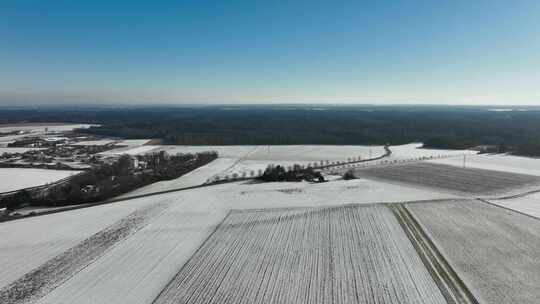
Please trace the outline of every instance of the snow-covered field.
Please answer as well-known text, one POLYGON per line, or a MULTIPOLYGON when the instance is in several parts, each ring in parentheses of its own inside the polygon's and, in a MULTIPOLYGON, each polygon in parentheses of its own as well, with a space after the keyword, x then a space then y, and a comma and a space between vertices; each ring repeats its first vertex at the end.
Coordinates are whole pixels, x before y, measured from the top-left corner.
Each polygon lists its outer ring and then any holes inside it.
POLYGON ((133 155, 138 154, 137 150, 130 151, 133 149, 144 145, 150 141, 150 139, 131 139, 125 140, 105 139, 96 140, 82 141, 73 144, 76 145, 99 146, 114 144, 118 146, 127 146, 122 148, 118 148, 118 150, 114 150, 115 152, 109 154, 118 154, 118 151, 128 151, 125 153, 133 155))
MULTIPOLYGON (((526 221, 509 211, 481 203, 467 205, 461 196, 433 188, 365 179, 343 180, 333 175, 327 183, 275 183, 235 182, 164 194, 155 195, 70 211, 0 223, 0 296, 10 294, 8 285, 17 281, 16 290, 28 290, 37 303, 120 303, 151 304, 168 287, 157 301, 162 303, 203 292, 202 297, 218 296, 214 302, 232 299, 236 289, 257 290, 275 295, 274 303, 295 303, 305 298, 311 303, 326 303, 324 293, 331 289, 336 292, 333 302, 388 303, 445 303, 415 251, 387 207, 380 205, 360 206, 347 204, 370 204, 429 200, 424 210, 420 208, 424 203, 406 204, 469 287, 473 288, 477 297, 487 303, 529 303, 540 296, 532 286, 540 279, 539 275, 540 229, 529 216, 526 221), (328 265, 325 250, 333 252, 333 284, 329 288, 324 271, 309 272, 305 269, 323 269, 328 265), (39 281, 24 279, 24 275, 40 269, 39 281), (249 276, 264 264, 272 266, 258 275, 249 276), (212 261, 220 261, 218 266, 200 271, 212 261), (200 253, 206 249, 223 251, 208 255, 200 253), (503 266, 493 271, 491 259, 503 266), (118 239, 110 235, 111 231, 120 231, 118 239), (69 252, 85 252, 79 258, 69 252), (253 287, 259 281, 269 287, 253 287), (225 218, 226 223, 211 236, 225 218), (231 264, 230 272, 219 272, 231 264), (158 210, 146 216, 146 210, 154 210, 158 210), (47 281, 47 273, 56 274, 47 281), (308 282, 321 284, 313 288, 308 282), (457 199, 453 203, 442 199, 457 199), (518 254, 526 261, 518 261, 518 254), (288 236, 281 239, 273 235, 288 236), (292 250, 279 250, 284 246, 292 250)), ((375 147, 299 146, 238 146, 216 147, 142 146, 136 145, 116 150, 112 153, 148 153, 167 148, 169 153, 186 153, 221 149, 220 158, 177 179, 153 184, 125 195, 130 196, 198 185, 217 174, 232 174, 237 169, 252 170, 268 163, 285 164, 323 160, 346 160, 351 157, 377 155, 385 152, 375 147)), ((418 144, 391 147, 393 159, 407 159, 452 154, 461 155, 465 152, 417 149, 418 144)), ((262 303, 273 302, 265 297, 255 296, 242 299, 263 299, 262 303)), ((534 193, 530 198, 531 205, 536 199, 534 193)))
POLYGON ((44 169, 22 168, 0 168, 0 192, 6 192, 24 188, 42 185, 56 181, 78 173, 80 171, 66 170, 52 170, 44 169))
POLYGON ((356 206, 350 205, 342 207, 261 211, 241 211, 231 213, 189 261, 154 302, 158 304, 183 303, 370 303, 372 299, 378 299, 383 303, 447 303, 393 215, 385 205, 356 206))
POLYGON ((14 124, 5 126, 0 124, 0 132, 3 133, 15 131, 22 131, 34 133, 45 133, 45 128, 50 132, 61 132, 70 131, 79 128, 88 128, 94 125, 86 124, 41 124, 37 123, 35 124, 24 124, 20 125, 14 124))
POLYGON ((408 204, 407 207, 417 219, 454 269, 475 296, 480 303, 511 303, 530 304, 537 303, 540 298, 540 290, 537 285, 540 280, 540 222, 536 219, 516 213, 491 205, 477 201, 449 201, 441 202, 408 204))
POLYGON ((89 208, 75 210, 59 213, 17 220, 0 224, 0 267, 2 275, 0 277, 0 288, 16 280, 26 273, 36 268, 47 261, 76 245, 83 240, 100 231, 127 216, 132 212, 154 202, 138 200, 140 201, 129 201, 89 208))
POLYGON ((423 143, 410 143, 410 144, 390 146, 392 153, 388 159, 389 160, 400 160, 415 159, 423 157, 457 157, 465 155, 470 155, 477 154, 477 151, 467 150, 456 150, 434 149, 427 149, 421 148, 423 143))
POLYGON ((74 145, 83 146, 103 146, 116 143, 117 142, 116 140, 104 139, 102 140, 96 140, 86 141, 82 141, 75 143, 74 144, 74 145))
POLYGON ((489 199, 489 202, 526 214, 539 218, 540 218, 540 193, 533 193, 520 197, 504 199, 489 199))
POLYGON ((410 163, 400 164, 385 166, 375 166, 358 169, 354 171, 356 176, 386 180, 396 182, 421 186, 438 189, 446 189, 450 191, 456 191, 460 193, 467 193, 485 195, 499 195, 507 193, 524 191, 524 189, 536 188, 540 188, 540 177, 537 176, 482 169, 464 168, 427 162, 414 162, 410 163))
POLYGON ((329 206, 347 203, 371 203, 446 198, 446 194, 364 180, 336 181, 320 184, 298 183, 271 183, 257 184, 233 183, 136 199, 105 205, 14 221, 0 224, 0 235, 10 235, 0 240, 0 264, 5 275, 0 278, 0 288, 73 246, 142 207, 155 204, 168 204, 169 208, 133 235, 111 248, 97 261, 89 265, 44 297, 40 303, 150 303, 159 293, 231 209, 296 207, 301 206, 329 206))
POLYGON ((33 135, 31 134, 21 134, 17 135, 12 135, 4 136, 0 136, 0 147, 6 147, 11 143, 17 140, 24 138, 25 137, 33 135))
POLYGON ((385 153, 383 146, 308 146, 286 146, 157 146, 147 145, 135 147, 126 147, 104 152, 101 154, 126 154, 135 155, 165 151, 170 154, 185 153, 196 153, 210 151, 218 151, 218 159, 209 164, 175 180, 160 182, 138 189, 124 196, 129 196, 174 189, 202 184, 209 179, 231 177, 235 175, 248 177, 252 174, 257 174, 267 168, 269 164, 288 166, 299 164, 318 163, 322 160, 335 161, 347 161, 348 158, 357 157, 365 158, 381 156, 385 153))
MULTIPOLYGON (((191 173, 173 180, 160 182, 147 186, 124 195, 124 197, 174 189, 202 184, 209 179, 231 177, 235 175, 239 177, 255 175, 267 168, 269 164, 288 166, 299 164, 307 165, 322 161, 346 161, 350 158, 360 157, 364 159, 371 157, 375 157, 385 154, 384 147, 380 146, 337 146, 315 145, 269 146, 169 146, 148 145, 140 146, 125 147, 103 152, 103 154, 129 154, 134 155, 166 151, 171 154, 180 153, 195 153, 209 151, 217 151, 220 156, 217 160, 191 173)), ((387 160, 408 160, 423 157, 450 156, 477 153, 473 151, 445 150, 421 149, 422 143, 412 143, 407 145, 391 146, 392 154, 387 160)))
MULTIPOLYGON (((210 151, 218 151, 218 158, 234 160, 234 166, 229 166, 220 171, 215 171, 213 175, 221 177, 237 175, 241 177, 256 174, 270 165, 276 165, 291 166, 295 164, 307 165, 312 164, 318 164, 322 161, 338 162, 337 161, 345 162, 351 159, 364 159, 373 158, 383 155, 385 151, 383 146, 346 146, 324 145, 295 145, 273 146, 167 146, 154 145, 134 146, 119 148, 101 153, 106 155, 115 154, 124 154, 137 155, 165 151, 170 154, 183 153, 194 153, 210 151)), ((405 145, 391 146, 392 155, 386 160, 412 160, 424 157, 435 157, 439 156, 448 157, 457 156, 465 154, 475 154, 475 151, 463 150, 445 150, 421 149, 422 143, 412 143, 405 145)))
POLYGON ((117 143, 117 145, 128 146, 139 146, 147 144, 152 139, 130 139, 126 140, 122 140, 117 143))
POLYGON ((179 146, 171 145, 167 146, 153 145, 149 145, 143 147, 125 148, 121 148, 104 152, 104 154, 128 154, 133 155, 165 151, 170 154, 185 153, 195 153, 209 151, 218 151, 219 157, 226 158, 232 158, 244 160, 256 160, 276 163, 282 161, 305 162, 312 162, 324 160, 335 161, 345 161, 349 158, 354 157, 360 157, 364 158, 380 156, 385 152, 383 146, 342 146, 320 145, 302 145, 268 146, 179 146))
MULTIPOLYGON (((497 154, 493 155, 487 154, 479 154, 477 155, 467 155, 465 158, 465 166, 471 168, 485 169, 510 172, 524 174, 535 175, 540 176, 540 159, 536 158, 525 157, 502 154, 497 154)), ((445 164, 462 167, 463 165, 463 157, 458 157, 443 159, 430 160, 430 162, 445 164)))
POLYGON ((235 165, 236 161, 235 159, 227 158, 218 158, 208 164, 198 168, 178 178, 171 180, 157 182, 140 188, 120 196, 120 197, 127 197, 175 189, 200 185, 206 183, 208 178, 221 173, 227 170, 235 165))
POLYGON ((139 230, 147 224, 149 220, 161 213, 168 206, 165 204, 155 204, 137 210, 112 225, 88 238, 83 241, 51 259, 0 290, 0 302, 4 304, 14 304, 32 302, 41 298, 65 282, 88 265, 96 261, 112 247, 130 236, 139 230))
POLYGON ((0 147, 6 147, 10 143, 19 139, 29 136, 43 135, 44 134, 54 132, 64 132, 71 131, 78 128, 88 128, 93 125, 85 124, 28 124, 18 125, 0 125, 0 133, 6 133, 14 131, 20 131, 25 133, 5 136, 0 136, 0 147))
POLYGON ((159 146, 147 145, 144 145, 140 146, 130 146, 114 149, 100 153, 100 154, 107 155, 119 155, 123 154, 134 155, 139 155, 156 152, 160 151, 158 150, 159 146))
POLYGON ((4 153, 23 153, 29 151, 35 150, 39 150, 42 148, 34 148, 16 147, 0 147, 0 155, 4 153))
MULTIPOLYGON (((154 146, 145 146, 154 148, 149 152, 165 151, 170 154, 185 153, 194 153, 208 151, 217 151, 220 157, 227 158, 235 158, 249 160, 280 161, 297 161, 302 162, 327 160, 334 161, 340 160, 345 161, 350 157, 359 157, 368 158, 370 154, 374 157, 384 154, 384 148, 381 146, 343 146, 321 145, 295 145, 273 146, 251 146, 247 145, 239 146, 191 146, 168 145, 163 146, 157 145, 154 146)), ((148 151, 142 151, 135 148, 130 150, 111 150, 104 153, 120 153, 136 154, 147 153, 148 151)))

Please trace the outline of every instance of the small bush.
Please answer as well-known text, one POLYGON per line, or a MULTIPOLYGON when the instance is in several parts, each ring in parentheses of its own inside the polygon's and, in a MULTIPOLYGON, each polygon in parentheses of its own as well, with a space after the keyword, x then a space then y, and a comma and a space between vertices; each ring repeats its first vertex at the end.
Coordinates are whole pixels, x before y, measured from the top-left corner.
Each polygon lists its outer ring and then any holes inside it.
POLYGON ((349 170, 343 175, 343 179, 346 180, 356 179, 356 175, 355 177, 353 170, 349 170))

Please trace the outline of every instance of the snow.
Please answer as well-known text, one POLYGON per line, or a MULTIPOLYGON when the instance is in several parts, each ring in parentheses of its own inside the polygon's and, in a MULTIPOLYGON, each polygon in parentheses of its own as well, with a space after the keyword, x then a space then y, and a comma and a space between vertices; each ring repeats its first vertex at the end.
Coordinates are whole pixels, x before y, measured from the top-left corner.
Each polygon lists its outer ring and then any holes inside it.
POLYGON ((88 128, 96 125, 86 124, 43 124, 35 123, 37 124, 8 125, 6 126, 0 125, 0 133, 3 133, 15 131, 22 131, 34 133, 45 133, 45 128, 47 128, 48 132, 60 132, 71 131, 78 128, 88 128))
POLYGON ((36 135, 38 134, 20 134, 16 135, 12 135, 4 136, 0 136, 0 145, 6 147, 7 147, 8 144, 20 139, 30 136, 36 135))
POLYGON ((383 146, 347 146, 325 145, 284 145, 282 146, 164 146, 166 151, 171 154, 180 153, 192 153, 206 151, 217 151, 220 157, 231 158, 238 158, 244 160, 255 160, 269 162, 291 161, 294 162, 311 162, 324 160, 337 161, 346 161, 348 158, 361 156, 363 159, 369 157, 370 151, 373 157, 381 155, 385 152, 383 146))
POLYGON ((2 273, 0 277, 0 288, 15 280, 35 268, 101 230, 151 202, 138 200, 140 201, 129 201, 89 208, 80 209, 53 214, 45 215, 17 220, 0 224, 0 262, 2 273))
POLYGON ((28 136, 32 136, 43 135, 46 133, 45 130, 47 127, 48 133, 55 132, 64 132, 71 131, 78 128, 88 128, 94 125, 86 124, 26 124, 18 125, 0 125, 0 133, 6 133, 14 131, 24 131, 24 134, 20 134, 5 136, 0 136, 0 146, 6 146, 10 143, 28 136))
MULTIPOLYGON (((69 209, 74 207, 69 205, 67 206, 52 207, 38 206, 29 206, 18 209, 13 213, 17 213, 21 215, 28 215, 31 213, 40 213, 54 211, 56 210, 69 209)), ((81 204, 77 206, 84 206, 88 204, 86 204, 81 204)))
POLYGON ((0 155, 4 153, 23 153, 28 151, 37 150, 41 150, 41 148, 35 148, 17 147, 0 147, 0 155))
POLYGON ((252 173, 256 175, 261 170, 265 170, 269 164, 288 166, 318 162, 322 160, 337 161, 345 161, 349 158, 356 157, 368 158, 370 154, 374 157, 379 156, 385 153, 383 146, 335 146, 313 145, 269 146, 169 146, 147 145, 136 147, 126 147, 103 152, 104 155, 117 154, 124 154, 137 155, 165 151, 170 154, 185 153, 196 153, 212 151, 218 151, 218 159, 192 172, 173 180, 154 183, 121 196, 125 197, 198 185, 205 183, 208 179, 230 177, 236 174, 240 177, 244 175, 248 178, 252 173))
POLYGON ((127 197, 175 189, 200 185, 205 183, 209 177, 219 174, 234 166, 236 162, 236 159, 224 158, 219 158, 209 163, 196 169, 178 178, 171 180, 157 182, 137 189, 119 197, 127 197))
POLYGON ((385 303, 419 303, 433 304, 446 302, 394 215, 385 205, 347 205, 343 207, 269 210, 251 210, 231 212, 219 227, 175 277, 154 302, 158 304, 189 303, 341 303, 364 302, 360 299, 379 299, 385 303))
POLYGON ((81 141, 74 144, 75 145, 98 146, 113 144, 120 146, 127 146, 120 148, 108 152, 113 152, 110 154, 122 154, 118 152, 122 152, 133 155, 142 153, 137 151, 141 151, 145 152, 145 150, 138 150, 136 149, 144 145, 150 141, 150 139, 134 139, 124 140, 104 139, 99 140, 81 141))
POLYGON ((147 145, 145 150, 140 147, 129 149, 121 148, 105 152, 105 153, 120 154, 125 153, 133 155, 142 154, 152 152, 165 151, 170 154, 185 153, 194 153, 210 151, 218 151, 219 157, 228 158, 236 158, 244 160, 255 160, 271 162, 287 161, 306 162, 311 162, 324 160, 337 161, 345 161, 351 157, 357 157, 368 158, 371 150, 372 157, 380 156, 385 152, 383 146, 349 146, 303 145, 275 146, 181 146, 147 145))
POLYGON ((157 152, 152 150, 157 150, 159 151, 160 146, 146 145, 144 146, 129 147, 124 147, 111 150, 100 153, 100 154, 105 155, 120 155, 124 154, 133 155, 140 155, 155 152, 157 152))
POLYGON ((137 210, 106 228, 86 239, 75 246, 54 257, 30 272, 0 290, 0 302, 7 304, 29 303, 41 298, 57 287, 61 285, 88 265, 96 261, 106 253, 109 249, 132 235, 146 225, 150 219, 161 213, 167 206, 164 204, 155 204, 137 210))
POLYGON ((540 290, 537 285, 540 280, 540 254, 540 220, 529 217, 478 201, 465 200, 455 201, 409 204, 407 206, 448 262, 480 303, 508 303, 537 304, 540 297, 540 290))
MULTIPOLYGON (((252 174, 257 174, 259 170, 264 170, 269 164, 288 166, 299 164, 305 165, 323 160, 336 161, 345 161, 349 158, 358 157, 367 158, 381 156, 386 152, 382 146, 346 146, 324 145, 300 145, 278 146, 179 146, 148 145, 136 147, 125 147, 103 152, 104 155, 117 154, 124 154, 137 155, 165 151, 169 154, 188 153, 196 153, 212 151, 218 152, 218 159, 223 160, 216 164, 207 165, 208 169, 201 171, 197 175, 197 181, 204 182, 217 176, 221 178, 235 174, 248 177, 252 174), (201 172, 206 173, 204 177, 201 172)), ((150 186, 139 189, 136 193, 148 193, 147 189, 156 188, 160 191, 177 188, 184 185, 193 186, 191 177, 181 177, 174 181, 160 182, 158 186, 150 186), (186 183, 184 179, 191 180, 186 183)))
MULTIPOLYGON (((493 155, 487 154, 479 154, 475 155, 466 155, 465 162, 466 167, 492 170, 540 176, 540 159, 536 158, 525 157, 502 154, 497 154, 493 155)), ((451 158, 432 160, 432 162, 463 167, 463 156, 451 158)))
MULTIPOLYGON (((132 235, 111 247, 97 260, 89 264, 37 302, 40 303, 124 303, 145 304, 153 301, 227 215, 231 209, 247 209, 303 207, 325 207, 352 203, 359 204, 460 198, 452 194, 364 179, 344 181, 333 177, 331 182, 315 184, 305 182, 291 183, 270 183, 236 182, 128 200, 104 205, 0 223, 0 265, 2 265, 1 288, 85 240, 127 217, 134 211, 157 204, 167 206, 165 211, 147 220, 148 224, 132 235)), ((169 153, 190 153, 215 150, 220 154, 218 159, 177 179, 153 184, 130 193, 134 195, 178 188, 201 184, 214 174, 231 174, 237 170, 255 170, 269 164, 289 164, 324 160, 345 161, 351 157, 368 157, 371 149, 372 158, 384 154, 383 147, 352 146, 136 146, 113 150, 112 153, 140 154, 165 150, 169 153)), ((419 144, 392 147, 393 157, 404 159, 439 154, 440 150, 415 149, 419 144)))
POLYGON ((389 160, 394 160, 413 159, 423 157, 433 157, 442 156, 446 157, 453 156, 461 156, 464 154, 469 155, 478 153, 477 151, 467 150, 457 150, 435 149, 426 149, 422 148, 422 143, 410 143, 410 144, 390 146, 392 153, 388 159, 389 160))
POLYGON ((81 171, 65 170, 53 170, 43 169, 21 168, 0 168, 0 192, 6 192, 25 188, 47 184, 67 177, 80 172, 81 171))
POLYGON ((511 112, 515 110, 512 108, 494 108, 492 109, 488 109, 488 111, 499 112, 511 112))
MULTIPOLYGON (((275 165, 290 166, 297 164, 308 165, 322 160, 337 161, 345 161, 349 158, 356 157, 369 158, 369 156, 375 157, 385 154, 384 147, 380 146, 349 146, 315 145, 265 146, 169 146, 150 145, 146 146, 122 148, 104 152, 102 154, 129 154, 133 155, 166 151, 170 154, 183 153, 195 153, 211 151, 218 151, 218 160, 211 163, 189 174, 170 181, 158 182, 121 196, 125 197, 198 185, 216 177, 223 178, 227 176, 232 177, 235 173, 240 177, 244 175, 249 178, 253 172, 256 176, 259 171, 267 168, 271 164, 275 165)), ((465 153, 477 153, 473 151, 447 150, 420 149, 422 143, 413 143, 408 145, 391 146, 392 154, 389 160, 406 159, 443 155, 461 155, 465 153)))
POLYGON ((520 197, 505 199, 489 199, 489 202, 499 205, 503 207, 517 211, 535 217, 540 218, 540 192, 537 192, 520 197))
POLYGON ((328 206, 349 203, 369 203, 447 198, 447 194, 359 179, 347 181, 336 181, 319 184, 301 183, 232 183, 124 201, 116 203, 9 222, 0 224, 0 235, 10 234, 7 239, 0 239, 0 265, 10 264, 0 280, 0 286, 7 284, 53 257, 139 208, 152 204, 170 204, 169 208, 132 236, 111 249, 96 262, 89 265, 45 297, 38 303, 150 303, 228 213, 230 209, 295 207, 300 206, 328 206))
POLYGON ((317 184, 313 184, 305 182, 291 183, 262 183, 258 184, 240 183, 234 187, 214 186, 210 192, 218 191, 218 195, 222 200, 221 204, 228 209, 239 209, 295 207, 324 206, 352 203, 367 203, 390 202, 421 200, 436 198, 458 197, 441 192, 438 192, 364 179, 347 180, 338 180, 317 184))
POLYGON ((152 140, 150 139, 130 139, 126 140, 122 140, 117 143, 117 145, 128 146, 140 146, 144 145, 150 141, 152 140))
POLYGON ((73 145, 84 146, 102 146, 116 143, 117 142, 116 140, 104 139, 102 140, 85 141, 81 141, 73 144, 73 145))
POLYGON ((482 169, 464 168, 427 162, 409 162, 402 164, 389 165, 381 166, 369 166, 364 168, 360 168, 355 171, 355 175, 359 177, 364 177, 406 184, 411 184, 425 187, 429 189, 445 189, 450 192, 465 193, 480 195, 499 196, 520 193, 540 187, 540 177, 536 176, 519 174, 508 172, 482 169))

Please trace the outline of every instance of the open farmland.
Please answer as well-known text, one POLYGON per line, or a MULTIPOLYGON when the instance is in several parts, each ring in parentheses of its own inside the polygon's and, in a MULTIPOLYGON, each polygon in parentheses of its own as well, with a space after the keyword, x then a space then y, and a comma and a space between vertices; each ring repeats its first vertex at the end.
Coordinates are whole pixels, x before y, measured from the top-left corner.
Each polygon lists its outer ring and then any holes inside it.
POLYGON ((540 290, 537 285, 540 280, 540 221, 530 217, 498 207, 475 200, 458 200, 454 201, 407 204, 407 208, 417 220, 480 303, 496 303, 500 304, 511 303, 529 304, 537 303, 540 298, 540 290))
POLYGON ((185 175, 173 180, 158 182, 135 190, 120 197, 126 197, 160 191, 164 191, 203 184, 208 180, 236 176, 244 176, 248 177, 263 171, 271 164, 280 165, 287 167, 296 164, 306 165, 316 163, 320 165, 320 161, 346 161, 350 158, 362 158, 377 157, 383 155, 385 151, 383 146, 335 146, 313 145, 267 146, 212 146, 147 145, 139 146, 124 147, 102 152, 103 155, 120 154, 128 154, 135 155, 155 153, 165 151, 170 154, 185 153, 196 153, 208 151, 218 151, 218 159, 185 175))
POLYGON ((164 151, 171 155, 174 154, 196 153, 208 151, 217 151, 219 158, 233 159, 235 163, 220 173, 223 175, 230 175, 243 172, 249 173, 253 171, 263 170, 270 164, 278 165, 279 164, 287 166, 297 164, 319 163, 321 161, 346 161, 352 158, 359 158, 366 159, 370 157, 377 157, 385 154, 384 146, 346 146, 324 145, 294 145, 272 146, 255 145, 249 146, 193 146, 171 145, 147 145, 143 146, 124 147, 103 152, 104 155, 119 154, 125 154, 136 155, 154 153, 164 151))
POLYGON ((43 185, 54 182, 78 173, 80 171, 66 170, 54 170, 44 169, 22 168, 0 168, 0 192, 6 192, 31 187, 43 185))
POLYGON ((110 139, 104 139, 102 140, 98 140, 80 141, 75 143, 72 145, 79 146, 102 146, 111 145, 117 143, 118 141, 110 139))
POLYGON ((15 132, 20 132, 20 134, 15 134, 3 136, 0 136, 0 147, 5 146, 12 142, 25 137, 30 136, 34 136, 43 135, 47 133, 51 133, 66 132, 71 131, 75 129, 82 128, 87 128, 92 125, 86 124, 73 124, 43 123, 30 123, 26 124, 22 124, 11 124, 6 125, 2 124, 0 126, 0 133, 15 132))
POLYGON ((408 144, 390 146, 392 153, 387 160, 395 160, 412 159, 424 157, 438 157, 436 156, 453 157, 459 159, 459 156, 468 155, 474 155, 478 153, 477 151, 469 150, 460 150, 434 149, 422 148, 423 144, 421 143, 412 143, 408 144))
MULTIPOLYGON (((465 159, 466 161, 466 166, 470 168, 475 168, 509 172, 516 173, 540 176, 540 161, 535 158, 526 157, 504 154, 480 154, 476 155, 467 155, 465 159)), ((457 157, 429 160, 429 162, 458 166, 459 167, 463 166, 463 156, 455 156, 457 157)))
POLYGON ((507 198, 499 199, 489 199, 489 202, 503 207, 535 217, 540 219, 540 191, 535 193, 531 193, 526 195, 507 198))
POLYGON ((144 151, 135 149, 122 149, 103 152, 106 154, 112 154, 120 152, 131 154, 165 151, 170 154, 183 153, 195 153, 207 151, 217 151, 220 157, 229 158, 239 158, 247 160, 255 160, 279 162, 280 161, 295 161, 302 162, 327 160, 334 161, 338 160, 343 161, 350 157, 359 157, 368 158, 371 152, 372 157, 380 156, 385 153, 383 146, 347 146, 325 145, 290 145, 276 146, 256 145, 234 146, 194 146, 172 145, 145 146, 150 150, 144 151))
POLYGON ((0 302, 4 304, 15 304, 30 303, 44 296, 100 257, 113 246, 146 225, 150 219, 160 213, 166 208, 166 204, 156 204, 151 206, 138 210, 103 230, 86 239, 77 245, 63 252, 0 290, 0 302))
POLYGON ((37 150, 41 150, 41 148, 36 148, 18 147, 1 147, 0 145, 0 155, 2 155, 4 153, 23 153, 29 151, 37 150))
POLYGON ((355 170, 355 175, 362 177, 373 178, 405 183, 440 189, 446 189, 452 191, 482 195, 503 193, 513 190, 535 185, 540 185, 540 177, 528 175, 481 169, 462 168, 453 166, 436 164, 423 162, 418 163, 400 164, 396 165, 367 167, 355 170))
POLYGON ((139 209, 149 205, 147 201, 137 200, 139 201, 129 201, 76 210, 0 223, 0 276, 0 289, 20 278, 43 264, 110 226, 139 209))
POLYGON ((263 183, 259 184, 233 183, 140 198, 75 210, 0 223, 0 288, 9 284, 58 255, 125 217, 137 209, 156 204, 170 203, 170 207, 144 227, 126 239, 118 243, 95 262, 89 265, 41 299, 38 303, 75 303, 79 304, 114 303, 149 304, 175 275, 207 237, 223 219, 230 209, 291 207, 296 206, 328 206, 357 202, 368 203, 449 198, 448 194, 368 180, 333 181, 319 184, 301 183, 263 183))
POLYGON ((172 190, 175 189, 200 185, 205 183, 209 178, 226 170, 235 164, 235 160, 226 158, 218 158, 207 164, 185 174, 175 179, 156 182, 121 195, 119 198, 140 195, 162 191, 172 190))
POLYGON ((180 271, 154 302, 158 304, 175 303, 427 303, 447 303, 420 259, 392 213, 384 205, 370 206, 346 206, 334 208, 233 211, 180 271))
MULTIPOLYGON (((340 182, 331 182, 319 184, 299 183, 267 183, 257 184, 231 183, 179 192, 141 198, 76 211, 88 213, 94 209, 109 209, 123 203, 123 208, 137 204, 170 203, 170 207, 142 229, 117 245, 96 261, 41 299, 38 303, 43 304, 72 303, 77 304, 112 303, 147 304, 152 302, 194 254, 204 241, 226 217, 230 209, 259 208, 272 208, 298 206, 341 206, 345 202, 358 202, 361 196, 361 203, 372 203, 384 201, 431 199, 447 197, 449 195, 395 185, 391 185, 369 180, 351 180, 340 182)), ((28 245, 21 248, 14 248, 11 252, 11 256, 32 252, 34 246, 28 245)), ((54 227, 38 227, 44 234, 55 231, 54 227)), ((49 215, 61 217, 69 216, 70 212, 49 215)), ((94 222, 92 216, 85 216, 83 222, 94 222)), ((16 240, 23 237, 13 228, 16 240)), ((1 224, 7 226, 19 222, 15 221, 1 224)), ((38 218, 20 219, 20 221, 37 220, 38 218)))

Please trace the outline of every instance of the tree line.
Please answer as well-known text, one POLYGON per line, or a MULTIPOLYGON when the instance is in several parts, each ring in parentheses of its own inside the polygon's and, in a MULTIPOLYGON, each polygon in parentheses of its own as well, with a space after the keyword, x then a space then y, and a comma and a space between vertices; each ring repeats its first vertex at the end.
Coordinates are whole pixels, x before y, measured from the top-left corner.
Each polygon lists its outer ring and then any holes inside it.
POLYGON ((49 187, 40 188, 33 190, 21 190, 0 198, 0 207, 14 210, 26 206, 62 206, 95 202, 108 199, 158 181, 174 179, 210 162, 218 157, 216 152, 201 152, 203 153, 170 155, 163 153, 157 153, 133 157, 124 154, 112 163, 106 163, 71 177, 65 182, 54 184, 49 187), (144 162, 144 167, 134 167, 134 161, 144 162))
POLYGON ((499 112, 483 107, 396 106, 391 107, 357 106, 324 107, 316 106, 215 106, 209 107, 181 107, 162 108, 156 107, 124 109, 82 109, 38 111, 24 110, 0 111, 0 122, 11 120, 81 122, 101 124, 101 126, 79 131, 89 134, 124 138, 160 138, 164 144, 200 145, 240 145, 333 144, 338 145, 403 144, 413 142, 425 142, 427 147, 451 149, 461 149, 479 145, 504 145, 513 153, 532 156, 540 155, 540 108, 530 107, 519 111, 499 112))

